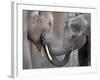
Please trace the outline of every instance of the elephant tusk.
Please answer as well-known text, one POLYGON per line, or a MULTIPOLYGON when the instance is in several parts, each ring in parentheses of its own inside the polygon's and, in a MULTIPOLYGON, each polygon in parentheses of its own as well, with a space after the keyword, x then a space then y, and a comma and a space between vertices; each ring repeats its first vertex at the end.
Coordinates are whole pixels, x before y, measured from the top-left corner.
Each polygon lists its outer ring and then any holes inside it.
POLYGON ((48 46, 46 44, 45 46, 48 58, 52 61, 52 58, 49 52, 48 46))

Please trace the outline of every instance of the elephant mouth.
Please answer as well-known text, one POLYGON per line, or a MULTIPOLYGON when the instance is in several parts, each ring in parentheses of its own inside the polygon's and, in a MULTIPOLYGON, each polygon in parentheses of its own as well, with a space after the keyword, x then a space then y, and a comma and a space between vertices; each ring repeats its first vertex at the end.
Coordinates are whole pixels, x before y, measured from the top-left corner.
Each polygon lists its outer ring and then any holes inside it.
POLYGON ((70 54, 72 50, 68 51, 64 51, 60 54, 56 54, 58 53, 54 54, 54 52, 51 51, 50 47, 50 43, 46 43, 43 38, 43 36, 41 36, 40 39, 43 47, 46 55, 51 64, 52 64, 57 67, 61 67, 65 65, 65 63, 66 65, 69 59, 70 54), (64 58, 61 60, 60 60, 56 57, 64 55, 64 58))

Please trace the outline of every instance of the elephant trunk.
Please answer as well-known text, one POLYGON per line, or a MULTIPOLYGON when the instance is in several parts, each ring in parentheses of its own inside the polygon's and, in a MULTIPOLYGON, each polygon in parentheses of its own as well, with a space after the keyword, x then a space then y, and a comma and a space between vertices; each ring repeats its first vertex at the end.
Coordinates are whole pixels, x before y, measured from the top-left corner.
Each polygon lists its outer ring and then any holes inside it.
MULTIPOLYGON (((60 61, 60 60, 58 60, 56 56, 53 55, 55 53, 51 53, 51 51, 49 49, 47 45, 42 46, 44 47, 44 49, 49 61, 54 65, 58 67, 64 66, 68 62, 69 59, 69 56, 70 54, 69 53, 70 53, 70 51, 67 53, 68 54, 62 53, 66 55, 64 56, 63 60, 60 61)), ((56 52, 54 51, 54 52, 56 52)), ((60 52, 61 52, 61 51, 60 52)), ((61 54, 61 53, 60 53, 61 54)))
POLYGON ((67 54, 68 50, 63 47, 58 47, 54 48, 48 43, 47 45, 50 53, 55 56, 60 56, 66 54, 67 54))
POLYGON ((48 43, 46 38, 41 34, 40 41, 41 39, 41 44, 42 44, 47 57, 50 62, 54 65, 58 67, 64 66, 68 61, 69 60, 69 56, 70 50, 69 52, 64 48, 55 48, 57 49, 51 48, 53 47, 49 44, 51 43, 48 43), (63 60, 59 60, 58 61, 57 56, 62 56, 60 55, 64 55, 64 56, 63 60))

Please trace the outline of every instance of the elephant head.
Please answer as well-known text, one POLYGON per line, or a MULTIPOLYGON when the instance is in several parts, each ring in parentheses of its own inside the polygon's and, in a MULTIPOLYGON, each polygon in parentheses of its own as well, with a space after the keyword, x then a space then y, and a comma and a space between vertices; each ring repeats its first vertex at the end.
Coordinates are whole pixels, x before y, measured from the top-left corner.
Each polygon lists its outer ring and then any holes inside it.
POLYGON ((34 10, 33 12, 30 12, 30 18, 28 32, 28 37, 36 46, 39 51, 40 51, 42 46, 40 38, 42 34, 43 41, 43 44, 45 44, 49 41, 51 33, 52 33, 53 21, 53 19, 52 12, 41 11, 36 13, 36 11, 34 14, 34 10))
POLYGON ((84 31, 85 27, 85 19, 81 16, 78 16, 74 17, 68 20, 65 25, 63 29, 63 35, 62 33, 63 36, 61 42, 62 40, 62 45, 58 47, 54 47, 50 44, 52 43, 48 43, 46 47, 45 46, 46 50, 45 48, 46 53, 51 54, 49 55, 48 55, 50 62, 56 66, 61 66, 65 65, 68 61, 69 56, 70 52, 76 49, 80 49, 85 43, 86 41, 86 37, 84 32, 86 31, 84 31), (64 59, 61 61, 60 62, 57 58, 57 56, 62 56, 60 55, 65 55, 64 59))

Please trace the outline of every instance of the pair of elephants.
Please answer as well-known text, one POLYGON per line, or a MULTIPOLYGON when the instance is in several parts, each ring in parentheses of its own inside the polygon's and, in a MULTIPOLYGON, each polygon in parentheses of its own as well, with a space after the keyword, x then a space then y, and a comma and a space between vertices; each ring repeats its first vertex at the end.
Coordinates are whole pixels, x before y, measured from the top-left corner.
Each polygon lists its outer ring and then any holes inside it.
POLYGON ((63 67, 81 66, 89 66, 90 64, 90 22, 90 14, 88 13, 70 13, 58 12, 40 11, 32 11, 24 10, 23 13, 23 69, 43 68, 49 68, 65 66, 63 67))

